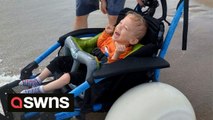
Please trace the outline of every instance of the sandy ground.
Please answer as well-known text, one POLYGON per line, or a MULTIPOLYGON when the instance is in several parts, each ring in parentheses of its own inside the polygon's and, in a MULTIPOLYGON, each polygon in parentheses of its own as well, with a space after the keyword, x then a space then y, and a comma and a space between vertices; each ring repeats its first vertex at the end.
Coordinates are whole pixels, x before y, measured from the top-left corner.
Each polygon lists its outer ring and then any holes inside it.
MULTIPOLYGON (((0 10, 0 80, 1 78, 0 85, 10 81, 4 79, 8 77, 8 75, 12 81, 14 78, 10 76, 18 75, 20 70, 51 45, 62 35, 71 31, 74 20, 75 1, 65 0, 50 0, 40 1, 34 0, 22 2, 15 0, 6 1, 2 0, 0 10)), ((181 40, 182 22, 179 23, 173 39, 169 48, 166 58, 166 60, 170 63, 171 67, 167 69, 162 69, 160 79, 163 83, 167 83, 175 87, 185 94, 191 103, 195 111, 198 120, 211 120, 213 116, 213 48, 212 35, 213 31, 212 21, 213 17, 213 0, 191 0, 190 4, 189 31, 188 38, 188 51, 181 51, 181 40), (193 2, 197 1, 197 3, 193 2)), ((106 22, 106 16, 102 15, 99 11, 92 13, 89 19, 89 27, 104 27, 106 22)), ((168 21, 174 15, 175 5, 172 3, 177 1, 175 0, 169 0, 168 15, 168 21)), ((89 117, 92 120, 100 120, 104 119, 104 114, 90 114, 89 117)), ((132 8, 136 3, 132 0, 127 0, 126 5, 132 8)), ((49 62, 42 62, 39 71, 49 62)), ((47 61, 51 60, 56 55, 55 54, 47 58, 47 61)))
POLYGON ((213 1, 211 0, 196 0, 197 2, 205 5, 209 7, 213 7, 213 1))

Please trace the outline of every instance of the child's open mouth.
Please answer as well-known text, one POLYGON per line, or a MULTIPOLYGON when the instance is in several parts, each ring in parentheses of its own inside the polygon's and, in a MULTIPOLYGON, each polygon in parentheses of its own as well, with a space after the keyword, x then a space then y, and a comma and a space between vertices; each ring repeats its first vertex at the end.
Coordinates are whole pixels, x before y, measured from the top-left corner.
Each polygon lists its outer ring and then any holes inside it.
POLYGON ((114 35, 115 38, 117 38, 121 35, 117 32, 115 32, 114 35))

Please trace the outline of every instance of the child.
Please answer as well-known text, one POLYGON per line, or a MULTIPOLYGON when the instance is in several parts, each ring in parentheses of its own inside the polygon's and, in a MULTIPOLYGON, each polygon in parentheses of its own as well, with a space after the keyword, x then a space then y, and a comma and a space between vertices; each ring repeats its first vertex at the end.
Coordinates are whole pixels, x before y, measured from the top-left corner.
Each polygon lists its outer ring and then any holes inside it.
MULTIPOLYGON (((106 26, 105 29, 98 39, 97 45, 98 47, 103 53, 108 55, 107 59, 107 63, 111 63, 118 60, 123 59, 131 52, 133 45, 137 44, 143 37, 146 33, 147 29, 147 25, 143 17, 135 12, 132 11, 127 13, 126 17, 120 21, 118 25, 116 25, 116 27, 109 25, 106 26)), ((61 88, 66 85, 70 83, 71 79, 73 84, 79 84, 83 81, 85 80, 86 70, 83 69, 83 70, 76 72, 69 73, 71 69, 72 62, 73 62, 71 58, 68 56, 60 56, 55 59, 43 70, 39 76, 33 79, 29 79, 21 81, 19 85, 29 86, 34 88, 24 90, 20 93, 44 93, 52 91, 61 88), (44 85, 40 85, 45 78, 46 78, 57 70, 59 70, 64 73, 60 78, 48 84, 44 85)))

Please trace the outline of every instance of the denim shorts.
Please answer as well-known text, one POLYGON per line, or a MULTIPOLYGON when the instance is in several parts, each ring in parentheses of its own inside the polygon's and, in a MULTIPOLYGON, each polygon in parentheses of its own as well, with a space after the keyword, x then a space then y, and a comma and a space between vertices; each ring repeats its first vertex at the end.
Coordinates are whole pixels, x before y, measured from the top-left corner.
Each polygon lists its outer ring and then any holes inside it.
MULTIPOLYGON (((92 12, 99 9, 99 0, 76 0, 76 16, 80 16, 87 15, 92 12)), ((107 6, 108 14, 111 15, 118 15, 120 11, 124 8, 124 5, 126 0, 107 0, 107 6)))

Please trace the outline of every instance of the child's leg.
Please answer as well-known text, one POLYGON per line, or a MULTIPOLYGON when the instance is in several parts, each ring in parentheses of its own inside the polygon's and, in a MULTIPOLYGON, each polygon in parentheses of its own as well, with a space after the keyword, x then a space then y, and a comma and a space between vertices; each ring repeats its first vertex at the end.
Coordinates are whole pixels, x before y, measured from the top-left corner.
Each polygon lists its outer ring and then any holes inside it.
POLYGON ((58 79, 52 82, 45 85, 32 88, 30 89, 24 90, 20 93, 43 93, 50 92, 63 87, 64 86, 70 83, 70 78, 71 78, 69 73, 66 73, 64 74, 58 79))
POLYGON ((48 92, 61 88, 66 85, 70 83, 70 80, 71 78, 69 73, 66 73, 64 74, 58 79, 50 83, 43 86, 43 88, 44 92, 48 92))
POLYGON ((40 74, 38 77, 42 80, 46 79, 48 77, 52 74, 50 70, 47 68, 45 68, 40 74))
POLYGON ((43 86, 39 86, 35 87, 32 87, 34 88, 24 90, 19 93, 25 94, 28 94, 33 93, 31 94, 36 93, 44 93, 43 88, 43 86))
POLYGON ((36 79, 32 79, 24 80, 22 82, 21 81, 19 85, 22 85, 31 87, 35 87, 41 84, 42 81, 48 77, 48 76, 57 71, 59 71, 63 73, 64 72, 70 72, 73 61, 71 57, 69 56, 59 56, 55 58, 50 62, 50 63, 41 73, 36 79))
POLYGON ((35 78, 31 79, 22 80, 19 84, 20 85, 32 87, 35 87, 40 85, 44 79, 46 79, 51 73, 46 67, 41 73, 40 75, 35 78))

